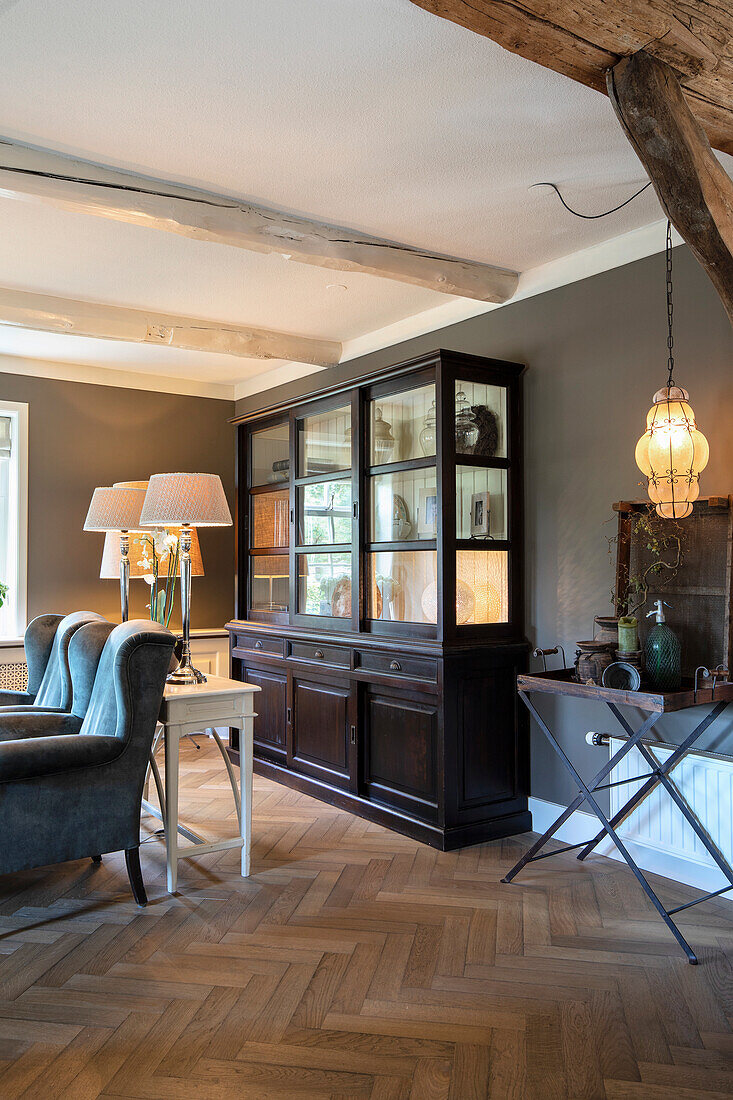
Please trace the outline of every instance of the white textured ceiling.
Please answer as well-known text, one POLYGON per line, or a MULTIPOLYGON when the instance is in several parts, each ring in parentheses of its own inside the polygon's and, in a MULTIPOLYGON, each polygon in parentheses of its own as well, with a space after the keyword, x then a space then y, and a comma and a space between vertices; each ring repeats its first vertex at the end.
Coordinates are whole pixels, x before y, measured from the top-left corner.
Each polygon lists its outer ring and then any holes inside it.
MULTIPOLYGON (((490 41, 425 13, 407 0, 228 0, 18 0, 0 5, 0 133, 5 137, 156 176, 217 190, 419 246, 525 271, 655 221, 661 212, 651 191, 611 218, 585 222, 566 215, 550 191, 528 187, 540 179, 564 184, 568 198, 589 211, 621 202, 645 177, 604 96, 502 50, 490 41)), ((4 199, 0 201, 0 285, 243 323, 348 341, 441 304, 445 296, 371 276, 344 274, 115 222, 4 199), (326 289, 333 282, 347 284, 347 292, 326 289)), ((0 353, 105 365, 228 383, 272 368, 262 362, 78 338, 24 333, 0 326, 0 353)))

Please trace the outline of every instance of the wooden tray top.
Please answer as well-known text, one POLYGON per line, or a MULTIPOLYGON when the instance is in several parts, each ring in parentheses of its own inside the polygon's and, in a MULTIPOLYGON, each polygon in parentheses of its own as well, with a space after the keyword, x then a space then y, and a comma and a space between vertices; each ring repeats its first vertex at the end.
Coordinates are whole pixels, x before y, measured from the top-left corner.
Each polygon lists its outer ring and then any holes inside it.
POLYGON ((590 699, 635 707, 648 712, 672 712, 690 707, 726 701, 733 702, 733 682, 717 682, 714 692, 711 687, 700 687, 695 698, 693 681, 683 679, 682 688, 678 691, 665 693, 646 690, 632 691, 580 684, 574 680, 574 669, 563 669, 535 674, 520 674, 517 678, 517 687, 519 692, 536 692, 590 699))

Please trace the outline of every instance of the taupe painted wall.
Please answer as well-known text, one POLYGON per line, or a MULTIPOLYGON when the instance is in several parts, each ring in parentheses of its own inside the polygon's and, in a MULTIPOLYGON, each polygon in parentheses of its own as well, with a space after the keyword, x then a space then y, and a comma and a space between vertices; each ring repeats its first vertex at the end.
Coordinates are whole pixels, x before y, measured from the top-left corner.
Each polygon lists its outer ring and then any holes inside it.
MULTIPOLYGON (((666 346, 663 255, 659 255, 414 339, 238 403, 238 414, 328 383, 330 379, 353 377, 439 347, 527 363, 525 380, 527 636, 534 645, 551 646, 560 641, 572 655, 577 640, 590 636, 594 614, 610 613, 611 574, 605 538, 614 531, 612 502, 643 495, 633 452, 654 392, 665 382, 666 346)), ((711 459, 702 481, 703 495, 733 493, 733 334, 716 294, 689 252, 681 246, 674 253, 676 380, 688 387, 699 424, 711 443, 711 459)), ((575 793, 537 729, 533 733, 533 794, 554 801, 568 801, 575 793)), ((555 722, 566 722, 564 741, 577 746, 589 728, 611 729, 613 720, 595 708, 549 704, 555 722)), ((733 752, 730 722, 710 743, 721 751, 733 752)), ((598 750, 580 747, 580 756, 590 768, 603 762, 598 750)), ((667 721, 663 731, 671 739, 678 737, 680 724, 667 721)))
MULTIPOLYGON (((156 472, 184 470, 219 473, 232 508, 234 500, 234 429, 227 423, 234 405, 227 401, 45 379, 0 373, 0 399, 29 402, 29 546, 28 581, 29 617, 47 611, 95 610, 115 620, 119 618, 119 586, 114 581, 98 579, 104 534, 84 533, 82 529, 93 488, 118 481, 143 479, 156 472)), ((220 627, 233 615, 234 528, 201 530, 200 539, 206 577, 193 580, 192 627, 220 627)), ((131 617, 147 617, 148 585, 142 580, 131 581, 131 617)), ((181 621, 177 603, 174 625, 181 621)))

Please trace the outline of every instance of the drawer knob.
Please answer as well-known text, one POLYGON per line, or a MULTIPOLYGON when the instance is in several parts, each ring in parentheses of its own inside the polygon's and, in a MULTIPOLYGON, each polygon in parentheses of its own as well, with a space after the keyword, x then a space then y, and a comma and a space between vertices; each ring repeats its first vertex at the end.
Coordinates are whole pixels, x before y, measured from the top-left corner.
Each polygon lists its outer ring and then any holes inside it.
POLYGON ((314 657, 320 659, 324 658, 324 654, 322 650, 318 649, 316 649, 314 653, 314 657))
POLYGON ((257 649, 262 649, 263 645, 262 641, 258 640, 254 642, 254 648, 257 649))
POLYGON ((399 661, 393 659, 390 664, 390 670, 395 671, 401 671, 402 667, 399 661))

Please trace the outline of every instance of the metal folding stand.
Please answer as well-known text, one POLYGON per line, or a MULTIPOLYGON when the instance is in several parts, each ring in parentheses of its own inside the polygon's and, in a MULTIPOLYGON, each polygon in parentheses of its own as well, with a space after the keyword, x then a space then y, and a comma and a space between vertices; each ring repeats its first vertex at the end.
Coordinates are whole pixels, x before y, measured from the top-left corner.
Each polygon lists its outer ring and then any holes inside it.
POLYGON ((672 919, 674 914, 733 889, 733 872, 686 804, 669 777, 673 769, 733 700, 733 684, 719 684, 717 702, 714 689, 657 694, 610 689, 578 684, 572 680, 572 670, 564 669, 558 672, 519 676, 517 684, 520 697, 572 777, 580 792, 553 824, 530 848, 501 881, 509 884, 528 863, 581 848, 577 859, 584 860, 605 836, 610 837, 660 916, 685 952, 690 963, 697 964, 696 955, 672 919), (729 885, 687 903, 668 910, 657 896, 618 833, 618 825, 661 783, 706 850, 724 875, 729 885), (628 738, 589 782, 584 781, 529 697, 534 692, 604 701, 620 724, 628 738), (663 763, 658 762, 644 740, 662 714, 712 702, 713 708, 663 763), (602 826, 600 832, 590 840, 546 852, 540 851, 567 820, 585 801, 589 804, 602 826), (642 780, 646 780, 610 820, 594 797, 597 792, 642 780), (632 749, 637 749, 651 770, 647 773, 614 782, 603 782, 632 749), (636 732, 618 709, 622 705, 633 706, 650 712, 636 732))

